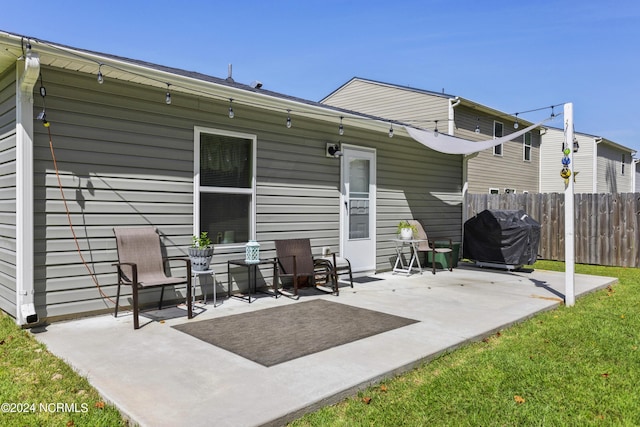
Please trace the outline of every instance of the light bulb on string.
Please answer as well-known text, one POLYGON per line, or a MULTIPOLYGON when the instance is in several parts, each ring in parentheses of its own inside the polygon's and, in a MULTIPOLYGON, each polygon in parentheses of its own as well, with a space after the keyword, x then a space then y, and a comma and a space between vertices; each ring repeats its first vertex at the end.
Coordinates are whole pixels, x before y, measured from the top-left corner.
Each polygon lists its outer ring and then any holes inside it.
POLYGON ((518 129, 519 127, 518 117, 518 113, 516 113, 515 116, 514 129, 518 129))
POLYGON ((475 133, 478 134, 480 134, 481 130, 480 132, 480 120, 481 119, 477 118, 477 124, 475 129, 475 133))
POLYGON ((438 128, 438 120, 435 120, 435 125, 434 132, 435 136, 438 136, 439 133, 438 128))
POLYGON ((292 124, 292 121, 290 115, 290 111, 292 110, 287 110, 287 114, 286 125, 287 128, 291 128, 292 124))
POLYGON ((233 110, 232 105, 233 99, 231 98, 229 98, 229 102, 228 117, 231 119, 233 119, 235 115, 233 110))
POLYGON ((343 135, 344 133, 344 128, 342 122, 343 118, 341 115, 340 120, 339 131, 339 135, 343 135))
POLYGON ((170 105, 172 101, 171 99, 171 95, 169 87, 171 86, 169 85, 171 84, 167 83, 167 90, 165 98, 165 101, 167 105, 170 105))
POLYGON ((104 82, 104 78, 102 72, 101 73, 101 68, 103 64, 100 64, 97 76, 97 81, 99 84, 103 84, 104 82))
POLYGON ((389 132, 388 134, 391 139, 394 135, 394 131, 392 123, 391 122, 389 132))

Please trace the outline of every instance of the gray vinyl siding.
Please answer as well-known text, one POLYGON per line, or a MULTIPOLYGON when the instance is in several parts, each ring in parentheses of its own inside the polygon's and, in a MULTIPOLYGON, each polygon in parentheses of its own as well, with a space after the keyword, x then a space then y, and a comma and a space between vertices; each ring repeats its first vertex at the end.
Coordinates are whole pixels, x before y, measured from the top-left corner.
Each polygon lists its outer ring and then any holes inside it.
POLYGON ((604 142, 600 142, 597 147, 598 152, 597 165, 597 191, 600 193, 616 193, 633 192, 631 185, 632 181, 631 175, 633 171, 631 165, 631 156, 630 152, 622 151, 604 142), (624 176, 622 173, 622 158, 624 154, 625 160, 624 176))
POLYGON ((11 68, 6 72, 0 75, 0 309, 15 317, 16 313, 16 130, 16 120, 15 71, 11 68))
POLYGON ((423 92, 366 80, 354 79, 326 98, 322 102, 326 104, 385 118, 389 120, 394 120, 428 129, 434 129, 434 120, 439 120, 439 130, 446 132, 448 120, 448 97, 436 95, 427 95, 423 92))
MULTIPOLYGON (((633 192, 634 169, 631 152, 623 149, 616 145, 595 136, 579 133, 574 134, 579 144, 579 149, 577 153, 573 153, 574 193, 604 193, 633 192), (625 158, 624 176, 622 172, 622 159, 623 153, 625 158)), ((541 166, 543 192, 564 192, 564 181, 558 176, 562 167, 560 162, 562 157, 562 145, 564 138, 564 133, 563 129, 549 128, 543 137, 543 156, 541 166)))
MULTIPOLYGON (((539 131, 534 129, 531 134, 531 161, 525 161, 523 155, 524 140, 523 136, 503 144, 502 156, 493 155, 493 149, 484 150, 474 155, 467 156, 468 162, 468 193, 488 193, 490 188, 498 188, 502 194, 506 188, 515 189, 518 194, 524 191, 533 193, 539 191, 539 172, 538 168, 540 157, 540 138, 539 131)), ((513 122, 503 118, 488 116, 468 107, 462 105, 455 108, 455 114, 456 136, 469 140, 485 140, 493 138, 493 125, 495 119, 503 124, 503 135, 507 136, 516 131, 513 126, 513 122), (474 133, 478 123, 480 127, 480 134, 474 133)))
MULTIPOLYGON (((564 131, 560 129, 548 128, 542 138, 542 156, 540 165, 541 175, 541 192, 550 193, 554 192, 562 194, 565 190, 564 180, 560 176, 560 172, 562 168, 561 162, 563 155, 562 150, 564 139, 564 131)), ((580 147, 578 152, 572 155, 573 164, 572 171, 579 173, 575 176, 574 187, 574 193, 595 193, 594 166, 593 160, 596 155, 596 145, 593 137, 577 133, 575 135, 580 147)))
MULTIPOLYGON (((461 169, 460 157, 438 154, 407 138, 394 138, 392 145, 387 134, 348 128, 340 139, 334 125, 313 119, 294 116, 291 130, 284 126, 286 115, 239 105, 234 106, 235 119, 227 118, 228 103, 173 92, 171 105, 164 104, 164 90, 110 80, 99 86, 93 77, 45 67, 43 71, 47 88, 47 117, 50 121, 60 178, 82 254, 105 294, 113 299, 116 291, 116 274, 112 264, 117 258, 112 226, 154 225, 159 228, 168 256, 186 255, 193 229, 193 150, 194 126, 257 135, 256 231, 262 257, 275 256, 273 239, 309 236, 315 254, 324 246, 339 247, 340 206, 340 161, 325 157, 325 142, 342 142, 378 149, 378 270, 388 270, 394 251, 391 243, 398 220, 410 214, 426 221, 431 233, 442 231, 459 238, 461 211, 460 189, 461 169)), ((57 319, 110 310, 113 305, 101 297, 77 252, 57 183, 45 128, 35 126, 35 266, 36 306, 41 318, 57 319)), ((227 290, 227 259, 244 258, 244 246, 216 245, 213 263, 219 292, 227 290)), ((165 295, 166 300, 185 297, 183 288, 165 295)), ((157 302, 158 293, 143 295, 142 302, 157 302)), ((258 281, 270 281, 271 270, 264 268, 258 281)), ((128 306, 127 289, 120 303, 128 306)), ((39 96, 34 109, 41 108, 39 96)))

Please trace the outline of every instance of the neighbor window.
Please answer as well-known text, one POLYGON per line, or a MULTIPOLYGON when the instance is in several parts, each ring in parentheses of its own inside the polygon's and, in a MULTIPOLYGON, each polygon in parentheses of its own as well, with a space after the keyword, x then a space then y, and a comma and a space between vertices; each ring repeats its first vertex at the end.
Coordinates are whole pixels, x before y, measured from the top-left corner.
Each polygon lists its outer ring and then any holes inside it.
POLYGON ((532 136, 531 132, 528 132, 523 135, 523 160, 526 161, 531 161, 531 152, 532 136))
POLYGON ((489 188, 490 195, 491 194, 499 194, 499 189, 497 188, 489 188))
MULTIPOLYGON (((501 138, 503 135, 503 123, 495 121, 494 122, 493 131, 493 135, 494 139, 501 138)), ((498 156, 502 156, 503 154, 503 148, 502 143, 498 145, 494 146, 493 153, 494 155, 498 156)))
POLYGON ((194 214, 196 223, 199 227, 196 232, 206 231, 213 242, 219 244, 246 242, 254 237, 253 227, 255 215, 255 152, 256 136, 218 131, 210 129, 195 128, 195 168, 194 185, 195 209, 194 214))
POLYGON ((625 154, 622 154, 621 173, 623 175, 625 174, 625 170, 626 156, 625 154))

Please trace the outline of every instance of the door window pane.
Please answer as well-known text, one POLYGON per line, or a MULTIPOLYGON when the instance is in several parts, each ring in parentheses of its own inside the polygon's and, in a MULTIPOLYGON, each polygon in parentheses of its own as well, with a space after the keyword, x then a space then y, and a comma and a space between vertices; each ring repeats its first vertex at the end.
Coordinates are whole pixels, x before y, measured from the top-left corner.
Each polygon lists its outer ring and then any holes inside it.
POLYGON ((369 185, 370 179, 369 175, 370 169, 370 161, 365 159, 356 159, 349 162, 349 238, 354 239, 369 238, 369 223, 370 219, 369 210, 369 185))

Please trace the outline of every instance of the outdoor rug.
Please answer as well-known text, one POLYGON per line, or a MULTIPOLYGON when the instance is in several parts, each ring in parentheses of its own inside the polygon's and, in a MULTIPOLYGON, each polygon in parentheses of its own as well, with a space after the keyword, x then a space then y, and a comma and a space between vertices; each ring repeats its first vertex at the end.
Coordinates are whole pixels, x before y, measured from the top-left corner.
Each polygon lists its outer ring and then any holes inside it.
POLYGON ((262 310, 173 326, 176 329, 262 365, 268 367, 384 332, 412 324, 418 322, 415 320, 319 299, 262 310))

